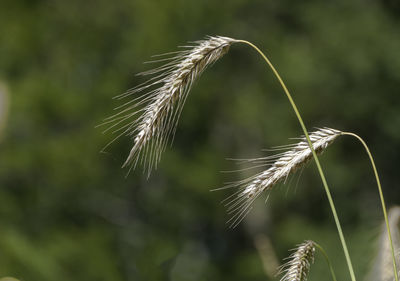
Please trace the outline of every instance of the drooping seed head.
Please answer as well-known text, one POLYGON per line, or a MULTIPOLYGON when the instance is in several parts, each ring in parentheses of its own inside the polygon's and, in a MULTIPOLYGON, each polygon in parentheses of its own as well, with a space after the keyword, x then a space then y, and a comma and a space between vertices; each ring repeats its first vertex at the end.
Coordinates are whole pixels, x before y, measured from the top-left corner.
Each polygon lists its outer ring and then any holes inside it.
POLYGON ((281 267, 279 273, 284 274, 280 281, 306 281, 310 270, 311 264, 314 264, 315 244, 312 240, 308 240, 303 243, 297 246, 294 252, 288 257, 289 261, 281 267))
MULTIPOLYGON (((228 213, 232 215, 228 223, 233 227, 240 223, 250 210, 255 199, 265 191, 269 190, 278 183, 283 180, 287 179, 287 177, 306 164, 312 159, 312 152, 305 137, 302 137, 298 143, 288 147, 291 148, 283 153, 263 158, 251 159, 245 161, 259 165, 266 165, 270 167, 262 172, 241 181, 228 184, 220 189, 235 187, 239 190, 223 201, 227 201, 228 213)), ((341 135, 341 131, 328 128, 322 128, 310 133, 309 137, 317 154, 322 153, 337 137, 341 135)))
POLYGON ((112 129, 119 134, 114 140, 123 135, 130 136, 133 140, 133 145, 123 166, 135 167, 139 159, 149 174, 154 166, 158 163, 171 135, 175 133, 178 120, 189 91, 193 83, 207 67, 215 62, 225 54, 236 40, 231 38, 218 36, 213 37, 209 36, 204 40, 194 42, 194 45, 186 46, 186 50, 158 56, 162 58, 152 62, 167 62, 163 65, 140 74, 154 76, 146 82, 130 90, 117 98, 123 99, 139 92, 145 92, 141 96, 129 101, 119 108, 120 112, 108 118, 104 123, 111 125, 107 130, 112 129))

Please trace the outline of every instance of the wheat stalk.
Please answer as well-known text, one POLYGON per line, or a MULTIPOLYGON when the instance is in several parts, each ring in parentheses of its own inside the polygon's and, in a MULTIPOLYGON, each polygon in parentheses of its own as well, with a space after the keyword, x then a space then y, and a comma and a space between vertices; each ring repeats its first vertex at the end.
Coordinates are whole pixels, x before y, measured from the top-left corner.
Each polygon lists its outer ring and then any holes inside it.
MULTIPOLYGON (((251 209, 252 204, 257 197, 264 191, 269 190, 279 182, 286 179, 291 174, 301 167, 308 163, 313 157, 312 152, 305 137, 302 137, 297 144, 286 146, 283 148, 290 148, 289 150, 269 157, 245 160, 243 161, 255 164, 258 166, 270 166, 269 168, 255 175, 240 181, 229 183, 220 189, 232 188, 233 186, 239 190, 223 201, 228 208, 228 213, 232 215, 228 222, 232 228, 239 224, 251 209)), ((342 132, 331 128, 323 128, 313 132, 309 136, 316 154, 321 154, 342 132)))
MULTIPOLYGON (((154 165, 156 166, 171 134, 174 135, 179 116, 192 84, 208 65, 212 64, 226 53, 233 42, 248 44, 260 54, 271 69, 281 85, 293 109, 305 135, 303 142, 309 146, 309 153, 303 157, 304 163, 314 157, 336 224, 350 273, 352 281, 356 280, 345 240, 329 188, 317 156, 317 152, 321 152, 327 147, 317 145, 318 139, 314 144, 306 129, 305 125, 289 91, 279 74, 271 62, 259 48, 249 41, 216 36, 218 37, 208 37, 204 40, 195 42, 188 50, 172 53, 166 55, 174 54, 174 56, 158 60, 155 62, 168 61, 164 65, 149 71, 142 73, 142 75, 154 75, 148 81, 130 90, 117 98, 123 99, 135 93, 145 91, 144 95, 128 102, 119 108, 120 112, 106 119, 103 124, 111 124, 108 130, 115 128, 114 133, 120 133, 111 143, 122 135, 126 135, 132 137, 134 144, 123 166, 130 166, 129 172, 138 162, 140 158, 149 175, 154 165)), ((247 189, 244 185, 244 192, 240 191, 238 196, 233 201, 234 206, 239 205, 240 211, 233 218, 236 225, 236 220, 240 221, 247 213, 250 206, 259 193, 252 194, 252 189, 247 189), (248 200, 242 205, 243 199, 248 200)), ((271 182, 270 187, 302 165, 294 165, 286 175, 281 169, 282 176, 271 182)), ((262 175, 262 173, 236 184, 242 186, 262 175)), ((238 207, 233 207, 231 211, 235 211, 238 207)), ((262 192, 265 188, 256 189, 262 192)), ((283 163, 288 160, 283 159, 283 163)))
POLYGON ((288 257, 289 261, 281 267, 279 273, 284 273, 283 278, 282 276, 281 281, 306 281, 311 265, 314 261, 315 245, 314 241, 308 240, 297 246, 297 249, 288 257))
POLYGON ((152 78, 121 95, 117 98, 122 99, 140 92, 145 92, 141 96, 129 101, 119 108, 119 112, 105 120, 104 124, 110 125, 106 131, 112 129, 119 134, 114 140, 123 135, 131 136, 133 140, 133 146, 123 166, 135 167, 140 158, 149 175, 154 166, 159 162, 161 154, 164 150, 170 136, 174 134, 182 108, 193 83, 207 67, 215 62, 228 52, 230 45, 237 41, 231 38, 218 36, 213 37, 209 36, 204 40, 194 42, 192 46, 184 46, 186 50, 160 55, 161 58, 151 62, 166 62, 164 65, 139 74, 142 75, 151 75, 152 78))

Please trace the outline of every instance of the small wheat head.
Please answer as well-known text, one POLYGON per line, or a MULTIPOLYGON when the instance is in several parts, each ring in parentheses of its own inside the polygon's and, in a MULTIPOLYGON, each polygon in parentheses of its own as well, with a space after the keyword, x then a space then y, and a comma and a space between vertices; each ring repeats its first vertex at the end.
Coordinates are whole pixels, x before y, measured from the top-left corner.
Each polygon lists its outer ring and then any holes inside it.
POLYGON ((128 98, 137 93, 143 93, 141 96, 131 99, 118 109, 118 113, 106 119, 104 123, 109 126, 106 131, 111 130, 118 135, 113 141, 123 135, 133 138, 133 145, 123 167, 128 166, 133 169, 140 160, 149 175, 153 167, 157 165, 170 137, 174 135, 181 111, 192 85, 205 69, 227 53, 231 44, 237 41, 227 37, 218 36, 214 37, 210 36, 189 46, 184 46, 185 50, 159 55, 157 60, 150 63, 165 62, 159 67, 139 74, 152 76, 147 81, 131 89, 116 98, 123 99, 128 98))
MULTIPOLYGON (((253 159, 241 160, 255 165, 256 167, 263 166, 269 166, 269 168, 255 175, 240 181, 230 183, 219 189, 238 188, 237 191, 223 201, 227 207, 231 217, 228 221, 231 227, 237 226, 250 211, 253 203, 257 197, 265 191, 269 190, 279 182, 288 178, 288 176, 309 162, 312 158, 312 152, 305 137, 301 137, 299 143, 282 147, 289 150, 269 157, 253 159)), ((328 128, 322 128, 310 133, 309 137, 317 154, 321 154, 337 137, 341 135, 341 131, 328 128)))
POLYGON ((285 264, 280 267, 279 274, 284 274, 280 281, 306 281, 311 265, 314 261, 315 248, 315 244, 312 240, 308 240, 297 246, 294 252, 288 257, 289 261, 285 264))

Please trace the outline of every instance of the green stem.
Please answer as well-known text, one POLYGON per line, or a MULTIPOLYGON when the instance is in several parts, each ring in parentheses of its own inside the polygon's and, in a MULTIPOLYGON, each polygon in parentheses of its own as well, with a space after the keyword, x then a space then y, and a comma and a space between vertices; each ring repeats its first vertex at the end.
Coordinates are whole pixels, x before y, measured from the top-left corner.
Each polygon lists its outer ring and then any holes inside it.
POLYGON ((284 91, 287 96, 301 126, 308 143, 311 150, 324 187, 333 215, 339 235, 349 270, 352 281, 356 281, 355 275, 346 243, 341 226, 336 210, 328 185, 323 172, 318 158, 313 146, 306 128, 299 112, 295 103, 294 102, 292 97, 282 79, 279 74, 275 68, 263 52, 256 46, 250 42, 245 40, 237 40, 237 42, 245 43, 255 49, 263 58, 272 70, 274 74, 279 81, 284 91))
POLYGON ((323 248, 318 244, 314 242, 313 242, 316 247, 318 248, 325 258, 326 261, 330 270, 333 281, 337 281, 336 278, 336 274, 335 276, 334 270, 331 263, 329 258, 327 254, 323 248))
POLYGON ((385 201, 384 198, 380 181, 374 160, 370 151, 367 145, 363 139, 359 136, 353 133, 349 132, 342 132, 343 135, 347 135, 352 136, 358 139, 364 147, 368 155, 373 169, 377 184, 381 203, 385 221, 387 231, 391 249, 393 265, 395 280, 398 281, 398 275, 396 263, 395 254, 392 239, 389 223, 387 214, 385 201))

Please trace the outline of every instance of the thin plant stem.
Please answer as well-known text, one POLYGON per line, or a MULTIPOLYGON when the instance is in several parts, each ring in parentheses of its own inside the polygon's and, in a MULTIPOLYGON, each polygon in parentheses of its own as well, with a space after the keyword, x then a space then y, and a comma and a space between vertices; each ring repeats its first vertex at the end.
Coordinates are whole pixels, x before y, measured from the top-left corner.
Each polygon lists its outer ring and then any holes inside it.
POLYGON ((319 250, 323 255, 327 263, 331 273, 332 279, 333 281, 337 281, 335 273, 329 258, 327 254, 323 248, 318 244, 314 242, 314 244, 319 250))
POLYGON ((294 111, 303 131, 313 155, 316 164, 330 205, 339 235, 348 267, 352 281, 356 281, 355 275, 350 257, 346 243, 341 226, 336 210, 327 182, 316 153, 314 149, 307 130, 295 103, 291 95, 282 79, 277 71, 273 65, 263 52, 256 46, 252 43, 248 41, 244 40, 237 40, 237 41, 248 45, 255 49, 263 58, 269 66, 278 80, 284 91, 294 111))
POLYGON ((376 167, 374 160, 370 151, 367 145, 363 139, 359 136, 353 133, 349 132, 342 132, 343 135, 346 135, 354 137, 359 140, 364 147, 368 155, 373 169, 377 184, 381 203, 387 230, 389 242, 390 242, 391 251, 392 257, 395 280, 398 281, 398 275, 396 263, 395 254, 392 239, 389 223, 387 213, 386 206, 383 194, 379 176, 376 167))

